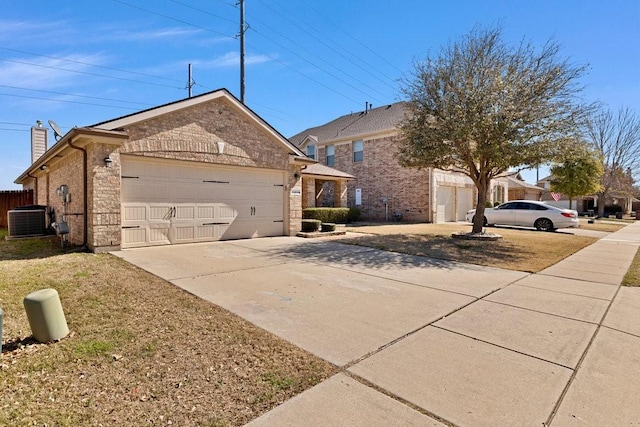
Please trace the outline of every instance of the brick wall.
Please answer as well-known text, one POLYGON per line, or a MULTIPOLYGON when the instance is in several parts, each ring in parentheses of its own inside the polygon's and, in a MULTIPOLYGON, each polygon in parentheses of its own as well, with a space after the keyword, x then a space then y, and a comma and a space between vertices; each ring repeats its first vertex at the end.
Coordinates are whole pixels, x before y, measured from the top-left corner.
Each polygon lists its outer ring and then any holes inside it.
MULTIPOLYGON (((131 137, 119 150, 110 156, 113 160, 112 169, 119 171, 120 166, 119 153, 125 154, 238 166, 260 167, 287 171, 288 190, 285 199, 285 210, 289 215, 289 221, 285 223, 285 233, 294 234, 301 230, 302 208, 301 167, 289 163, 289 154, 279 141, 246 117, 225 99, 219 98, 126 127, 131 137), (218 149, 218 141, 225 145, 221 154, 218 149)), ((99 243, 106 243, 116 238, 110 226, 112 206, 104 201, 99 203, 93 216, 95 220, 105 222, 97 232, 101 237, 99 243)), ((99 159, 105 153, 101 153, 95 158, 99 159)))
MULTIPOLYGON (((387 197, 388 219, 391 221, 393 212, 402 212, 404 221, 429 221, 429 174, 427 170, 423 170, 404 168, 398 164, 395 155, 397 144, 390 136, 376 139, 364 140, 363 162, 354 162, 351 143, 335 144, 335 168, 356 176, 356 180, 348 181, 347 202, 349 207, 355 206, 355 189, 360 188, 362 192, 362 205, 358 207, 362 210, 363 218, 373 220, 385 220, 385 206, 381 198, 387 197)), ((318 161, 326 163, 325 149, 321 146, 318 150, 318 161)))

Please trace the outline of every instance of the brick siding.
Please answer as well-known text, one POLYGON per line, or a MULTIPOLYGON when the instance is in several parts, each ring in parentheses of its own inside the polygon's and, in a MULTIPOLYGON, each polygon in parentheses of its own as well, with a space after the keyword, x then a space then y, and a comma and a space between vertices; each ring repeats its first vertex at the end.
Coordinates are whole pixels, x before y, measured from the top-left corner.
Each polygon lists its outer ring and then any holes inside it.
MULTIPOLYGON (((429 221, 429 171, 401 167, 394 156, 399 144, 391 137, 364 140, 363 162, 354 162, 351 143, 335 144, 335 168, 356 176, 356 180, 349 181, 347 185, 347 203, 349 207, 355 206, 355 189, 360 187, 362 194, 362 205, 358 207, 362 210, 363 218, 373 220, 385 220, 385 206, 382 199, 387 197, 387 219, 391 221, 393 212, 401 212, 405 221, 429 221)), ((318 161, 325 163, 326 159, 324 146, 318 148, 318 161)))

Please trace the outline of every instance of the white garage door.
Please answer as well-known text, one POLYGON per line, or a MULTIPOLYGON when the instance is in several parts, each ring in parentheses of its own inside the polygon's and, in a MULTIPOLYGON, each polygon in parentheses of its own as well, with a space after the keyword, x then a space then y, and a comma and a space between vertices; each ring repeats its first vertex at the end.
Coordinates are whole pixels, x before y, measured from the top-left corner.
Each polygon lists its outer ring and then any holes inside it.
POLYGON ((454 208, 455 200, 455 187, 445 186, 438 186, 436 193, 436 223, 442 223, 451 221, 455 221, 455 206, 454 208))
POLYGON ((465 188, 459 187, 456 188, 457 194, 456 198, 457 202, 456 208, 457 212, 457 221, 465 221, 466 212, 473 209, 473 190, 470 188, 465 188))
POLYGON ((253 168, 206 165, 196 163, 132 158, 123 155, 122 166, 122 248, 132 247, 284 235, 284 192, 285 173, 281 171, 253 168))

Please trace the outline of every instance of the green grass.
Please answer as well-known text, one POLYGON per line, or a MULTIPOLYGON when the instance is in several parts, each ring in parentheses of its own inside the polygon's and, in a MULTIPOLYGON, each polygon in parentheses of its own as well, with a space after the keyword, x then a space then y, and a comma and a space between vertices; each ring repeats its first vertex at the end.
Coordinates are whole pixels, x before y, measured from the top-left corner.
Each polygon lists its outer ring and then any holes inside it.
POLYGON ((636 254, 632 263, 628 271, 624 277, 622 283, 623 286, 636 287, 640 287, 640 248, 636 254))

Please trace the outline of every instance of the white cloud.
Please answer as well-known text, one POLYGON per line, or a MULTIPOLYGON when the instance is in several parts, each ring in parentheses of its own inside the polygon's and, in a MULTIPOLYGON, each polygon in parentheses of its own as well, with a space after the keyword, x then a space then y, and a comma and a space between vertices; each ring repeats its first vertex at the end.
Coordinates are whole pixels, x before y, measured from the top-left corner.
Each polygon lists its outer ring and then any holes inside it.
POLYGON ((117 29, 105 27, 94 32, 101 35, 92 38, 92 41, 113 41, 136 42, 140 42, 160 40, 169 40, 177 38, 186 38, 199 35, 202 31, 198 29, 190 29, 178 27, 168 28, 162 28, 150 30, 123 30, 121 25, 117 29))
MULTIPOLYGON (((216 58, 207 61, 197 60, 191 61, 191 63, 203 68, 222 68, 239 66, 240 60, 240 56, 238 52, 228 52, 228 53, 221 55, 216 58)), ((266 55, 245 55, 245 65, 254 65, 269 62, 275 59, 266 55)))
POLYGON ((47 89, 77 86, 80 78, 87 77, 73 71, 87 72, 92 68, 90 64, 101 65, 106 62, 106 56, 99 54, 83 55, 79 54, 57 55, 51 54, 59 59, 40 57, 17 57, 0 59, 0 85, 27 87, 33 89, 47 89))

